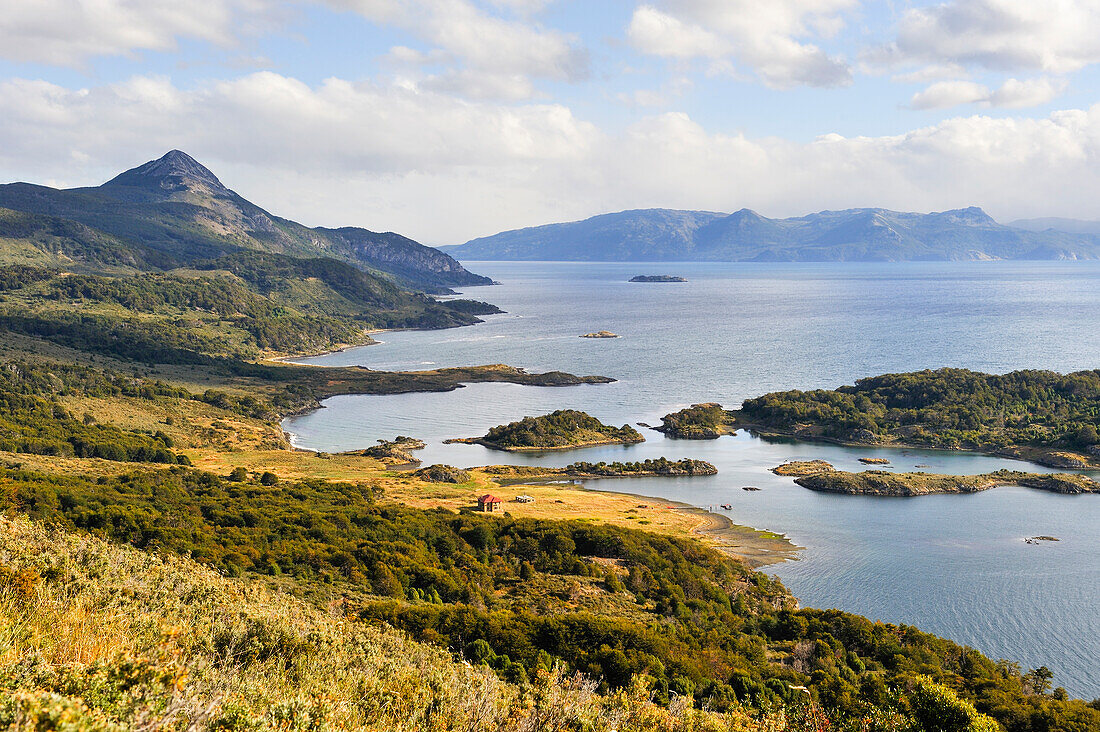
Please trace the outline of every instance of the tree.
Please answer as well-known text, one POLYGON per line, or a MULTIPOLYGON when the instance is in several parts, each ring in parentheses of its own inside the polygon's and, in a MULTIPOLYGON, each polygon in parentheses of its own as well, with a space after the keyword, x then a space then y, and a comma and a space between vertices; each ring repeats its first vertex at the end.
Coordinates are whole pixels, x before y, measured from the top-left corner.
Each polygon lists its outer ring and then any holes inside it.
POLYGON ((1000 727, 994 719, 977 711, 971 703, 959 698, 956 692, 949 688, 935 682, 927 676, 918 676, 909 699, 909 703, 912 714, 920 729, 930 732, 1000 732, 1000 727))

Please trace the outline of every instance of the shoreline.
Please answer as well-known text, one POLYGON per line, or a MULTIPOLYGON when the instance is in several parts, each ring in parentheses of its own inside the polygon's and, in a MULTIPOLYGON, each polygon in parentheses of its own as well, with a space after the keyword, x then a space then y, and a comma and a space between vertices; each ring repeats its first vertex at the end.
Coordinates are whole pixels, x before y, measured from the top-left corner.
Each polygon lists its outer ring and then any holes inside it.
POLYGON ((490 449, 502 452, 521 453, 557 452, 595 447, 619 445, 626 446, 640 444, 645 441, 644 439, 635 441, 611 440, 596 441, 573 445, 546 447, 502 447, 481 438, 452 438, 443 441, 443 444, 475 444, 490 449))
MULTIPOLYGON (((823 436, 801 436, 789 431, 783 431, 776 428, 763 426, 752 423, 735 423, 734 430, 743 430, 763 439, 770 438, 783 438, 806 444, 821 443, 830 444, 848 448, 879 448, 903 450, 918 450, 942 453, 965 453, 1018 461, 1055 469, 1094 471, 1100 469, 1100 465, 1095 462, 1079 468, 1068 468, 1044 462, 1032 456, 1010 452, 1011 448, 1006 448, 1001 451, 993 451, 974 448, 947 448, 901 442, 854 442, 823 436)), ((1079 455, 1085 460, 1089 456, 1079 455)), ((655 427, 655 431, 662 431, 655 427)))
POLYGON ((356 344, 338 344, 335 348, 314 352, 306 352, 262 359, 262 361, 284 364, 289 364, 301 366, 314 366, 324 368, 339 368, 318 364, 306 364, 298 363, 294 359, 314 358, 342 353, 356 348, 383 345, 381 341, 374 340, 373 336, 382 333, 411 329, 372 329, 363 332, 369 338, 369 342, 356 344))
POLYGON ((685 502, 626 491, 589 488, 583 484, 575 487, 586 492, 616 494, 663 503, 678 514, 699 519, 689 533, 718 551, 742 560, 753 570, 759 570, 764 567, 789 561, 799 561, 798 554, 806 548, 793 543, 786 535, 736 523, 729 517, 685 502))

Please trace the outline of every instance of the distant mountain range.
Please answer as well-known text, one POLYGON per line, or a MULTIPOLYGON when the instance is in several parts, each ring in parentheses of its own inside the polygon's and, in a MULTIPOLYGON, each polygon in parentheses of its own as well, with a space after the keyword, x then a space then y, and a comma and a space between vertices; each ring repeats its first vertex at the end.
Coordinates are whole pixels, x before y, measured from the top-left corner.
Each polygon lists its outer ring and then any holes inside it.
POLYGON ((1071 233, 1086 234, 1100 234, 1100 220, 1083 220, 1053 217, 1042 217, 1044 218, 1022 219, 1011 222, 1007 225, 1012 227, 1034 231, 1046 231, 1051 230, 1071 233))
POLYGON ((324 257, 344 261, 405 286, 435 292, 448 292, 450 287, 491 284, 491 279, 471 273, 450 256, 395 233, 378 233, 357 227, 311 228, 269 213, 224 186, 212 172, 185 153, 176 150, 128 171, 97 187, 62 190, 26 183, 0 184, 0 241, 6 260, 73 265, 169 269, 246 250, 302 257, 324 257))
POLYGON ((462 260, 652 261, 954 261, 1003 259, 1036 260, 1100 259, 1100 223, 1093 232, 1081 222, 1069 222, 1081 225, 1064 231, 1068 220, 1039 219, 1002 226, 977 207, 926 214, 897 212, 884 209, 855 209, 822 212, 796 218, 770 219, 746 208, 732 214, 661 209, 634 210, 596 216, 585 220, 509 231, 441 249, 462 260), (1061 227, 1036 222, 1062 221, 1061 227))

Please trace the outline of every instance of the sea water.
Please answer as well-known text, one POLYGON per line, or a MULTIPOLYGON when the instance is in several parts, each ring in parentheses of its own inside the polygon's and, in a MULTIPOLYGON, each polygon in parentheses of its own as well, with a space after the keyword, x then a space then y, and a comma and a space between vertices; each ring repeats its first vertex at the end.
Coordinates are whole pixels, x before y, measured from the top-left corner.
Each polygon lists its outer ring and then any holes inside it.
POLYGON ((786 459, 826 459, 841 469, 860 470, 859 457, 887 457, 892 469, 971 474, 1004 468, 1043 471, 1039 466, 976 454, 841 446, 761 439, 743 433, 710 441, 673 440, 643 428, 647 443, 561 453, 504 455, 476 445, 444 445, 443 439, 481 435, 491 426, 563 408, 582 409, 610 424, 659 423, 661 415, 702 400, 734 407, 747 398, 783 388, 833 388, 867 375, 949 366, 999 373, 1027 367, 1065 371, 1100 368, 1100 263, 1064 263, 700 264, 470 262, 468 268, 502 282, 499 286, 467 289, 462 295, 491 301, 508 312, 466 329, 383 333, 380 344, 309 359, 305 363, 407 370, 493 363, 615 377, 616 384, 553 388, 481 383, 445 393, 333 397, 321 410, 285 421, 298 446, 331 451, 361 448, 401 433, 428 441, 419 459, 462 466, 498 463, 558 465, 568 462, 693 457, 715 463, 719 476, 589 483, 677 500, 723 512, 735 522, 782 533, 804 548, 798 560, 769 567, 807 607, 836 607, 885 621, 910 624, 1032 668, 1045 663, 1071 694, 1091 700, 1100 693, 1100 495, 1067 496, 1008 486, 978 494, 891 498, 816 494, 768 471, 786 459), (682 274, 687 283, 628 283, 635 274, 682 274), (578 336, 596 330, 614 331, 617 339, 585 339, 578 336), (1060 542, 1024 543, 1033 535, 1056 535, 1060 542))

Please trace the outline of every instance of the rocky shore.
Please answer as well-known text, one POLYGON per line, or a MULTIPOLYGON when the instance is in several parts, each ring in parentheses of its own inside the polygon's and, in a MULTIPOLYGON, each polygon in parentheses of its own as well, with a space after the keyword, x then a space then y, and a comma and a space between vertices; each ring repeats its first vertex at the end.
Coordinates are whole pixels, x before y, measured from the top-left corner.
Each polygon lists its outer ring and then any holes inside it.
POLYGON ((424 449, 427 445, 423 441, 405 436, 397 436, 393 441, 380 440, 378 445, 366 449, 361 452, 362 456, 373 458, 381 461, 387 465, 398 465, 419 464, 419 460, 411 454, 411 451, 424 449))
POLYGON ((662 458, 633 463, 600 463, 578 462, 560 468, 533 466, 519 466, 499 465, 476 468, 480 471, 495 478, 528 480, 557 478, 580 479, 646 477, 681 477, 717 475, 718 471, 714 465, 706 461, 691 459, 672 461, 662 458))
POLYGON ((811 490, 852 495, 892 496, 903 497, 947 493, 974 493, 1002 486, 1016 485, 1063 494, 1100 493, 1100 484, 1086 476, 1066 473, 1044 474, 1004 470, 972 476, 962 476, 916 473, 903 473, 897 474, 876 470, 854 473, 834 470, 829 467, 814 472, 784 473, 778 468, 774 470, 779 474, 797 475, 796 483, 811 490))

